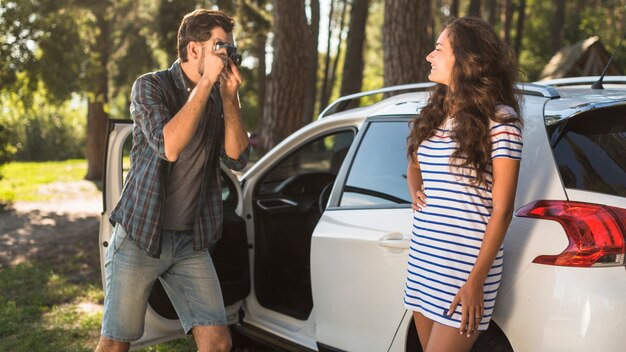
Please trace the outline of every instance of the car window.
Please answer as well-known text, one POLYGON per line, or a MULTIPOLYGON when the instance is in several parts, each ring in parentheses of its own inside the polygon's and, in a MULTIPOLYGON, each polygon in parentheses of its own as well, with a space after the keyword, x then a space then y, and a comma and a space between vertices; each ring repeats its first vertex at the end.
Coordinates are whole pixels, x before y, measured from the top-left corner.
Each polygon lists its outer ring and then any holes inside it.
POLYGON ((580 116, 570 117, 568 122, 561 122, 561 127, 552 129, 551 139, 555 142, 553 149, 559 172, 565 187, 626 197, 626 108, 622 106, 589 111, 580 116))
POLYGON ((408 162, 406 155, 406 138, 409 132, 409 127, 407 121, 376 121, 369 124, 357 151, 352 165, 349 171, 340 202, 340 206, 385 206, 403 204, 410 204, 411 200, 406 183, 406 173, 408 162))
POLYGON ((309 173, 323 173, 331 175, 336 175, 354 138, 355 134, 353 130, 345 130, 318 137, 298 149, 279 162, 277 166, 262 179, 259 189, 259 195, 275 194, 277 188, 282 182, 291 177, 309 173))

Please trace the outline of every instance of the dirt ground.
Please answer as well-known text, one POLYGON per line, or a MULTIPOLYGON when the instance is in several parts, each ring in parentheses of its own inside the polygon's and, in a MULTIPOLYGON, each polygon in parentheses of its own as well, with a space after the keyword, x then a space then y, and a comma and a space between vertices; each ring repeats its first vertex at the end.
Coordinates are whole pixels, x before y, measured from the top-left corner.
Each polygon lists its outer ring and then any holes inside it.
MULTIPOLYGON (((0 211, 0 268, 15 265, 23 262, 42 261, 54 265, 63 261, 67 258, 79 256, 83 258, 82 264, 85 268, 84 275, 93 275, 93 267, 99 267, 98 242, 98 234, 100 215, 102 208, 102 201, 101 194, 96 185, 87 181, 68 183, 58 183, 47 185, 39 191, 50 195, 52 200, 43 202, 17 202, 5 208, 0 211)), ((91 282, 95 278, 89 278, 91 282)))

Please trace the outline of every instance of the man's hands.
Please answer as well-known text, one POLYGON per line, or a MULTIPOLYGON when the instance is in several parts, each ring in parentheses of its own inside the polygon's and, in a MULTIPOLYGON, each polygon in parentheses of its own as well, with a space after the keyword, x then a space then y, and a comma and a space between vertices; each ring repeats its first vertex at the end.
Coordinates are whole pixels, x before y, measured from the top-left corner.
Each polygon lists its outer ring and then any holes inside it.
POLYGON ((243 80, 237 66, 234 63, 231 59, 227 57, 227 61, 228 65, 222 70, 220 77, 220 92, 223 100, 233 100, 237 99, 237 92, 243 81, 243 80))
POLYGON ((203 81, 210 85, 215 84, 220 78, 221 74, 225 69, 228 63, 228 58, 225 53, 221 53, 220 51, 214 51, 212 47, 207 45, 202 48, 203 52, 198 63, 198 71, 201 76, 199 84, 203 81))
POLYGON ((223 99, 233 99, 237 98, 237 92, 243 81, 240 73, 237 67, 230 58, 226 55, 226 49, 221 49, 217 51, 214 51, 208 46, 204 48, 205 52, 201 58, 201 69, 199 70, 201 74, 201 81, 208 80, 207 83, 215 84, 219 79, 220 85, 220 92, 223 99))

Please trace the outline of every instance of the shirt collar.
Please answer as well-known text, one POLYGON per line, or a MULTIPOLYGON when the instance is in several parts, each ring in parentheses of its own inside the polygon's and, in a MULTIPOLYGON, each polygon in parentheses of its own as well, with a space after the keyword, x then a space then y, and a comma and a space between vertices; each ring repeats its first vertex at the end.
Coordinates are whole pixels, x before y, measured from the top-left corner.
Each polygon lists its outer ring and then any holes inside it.
POLYGON ((179 60, 176 60, 169 69, 174 79, 175 84, 178 90, 182 90, 188 93, 190 93, 193 88, 190 83, 188 79, 185 75, 180 64, 179 60))

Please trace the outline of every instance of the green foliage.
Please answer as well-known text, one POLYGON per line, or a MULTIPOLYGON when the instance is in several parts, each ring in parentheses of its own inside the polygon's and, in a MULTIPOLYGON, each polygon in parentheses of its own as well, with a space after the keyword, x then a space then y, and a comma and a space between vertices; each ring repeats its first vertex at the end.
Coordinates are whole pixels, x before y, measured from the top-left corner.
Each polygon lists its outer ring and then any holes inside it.
POLYGON ((6 131, 8 137, 5 142, 6 147, 1 149, 5 151, 6 157, 13 157, 19 160, 41 161, 46 160, 60 160, 83 157, 83 147, 85 139, 85 105, 78 99, 67 101, 58 105, 50 104, 42 84, 39 84, 39 89, 31 93, 27 102, 19 94, 7 92, 0 94, 0 101, 2 108, 0 123, 6 131))

